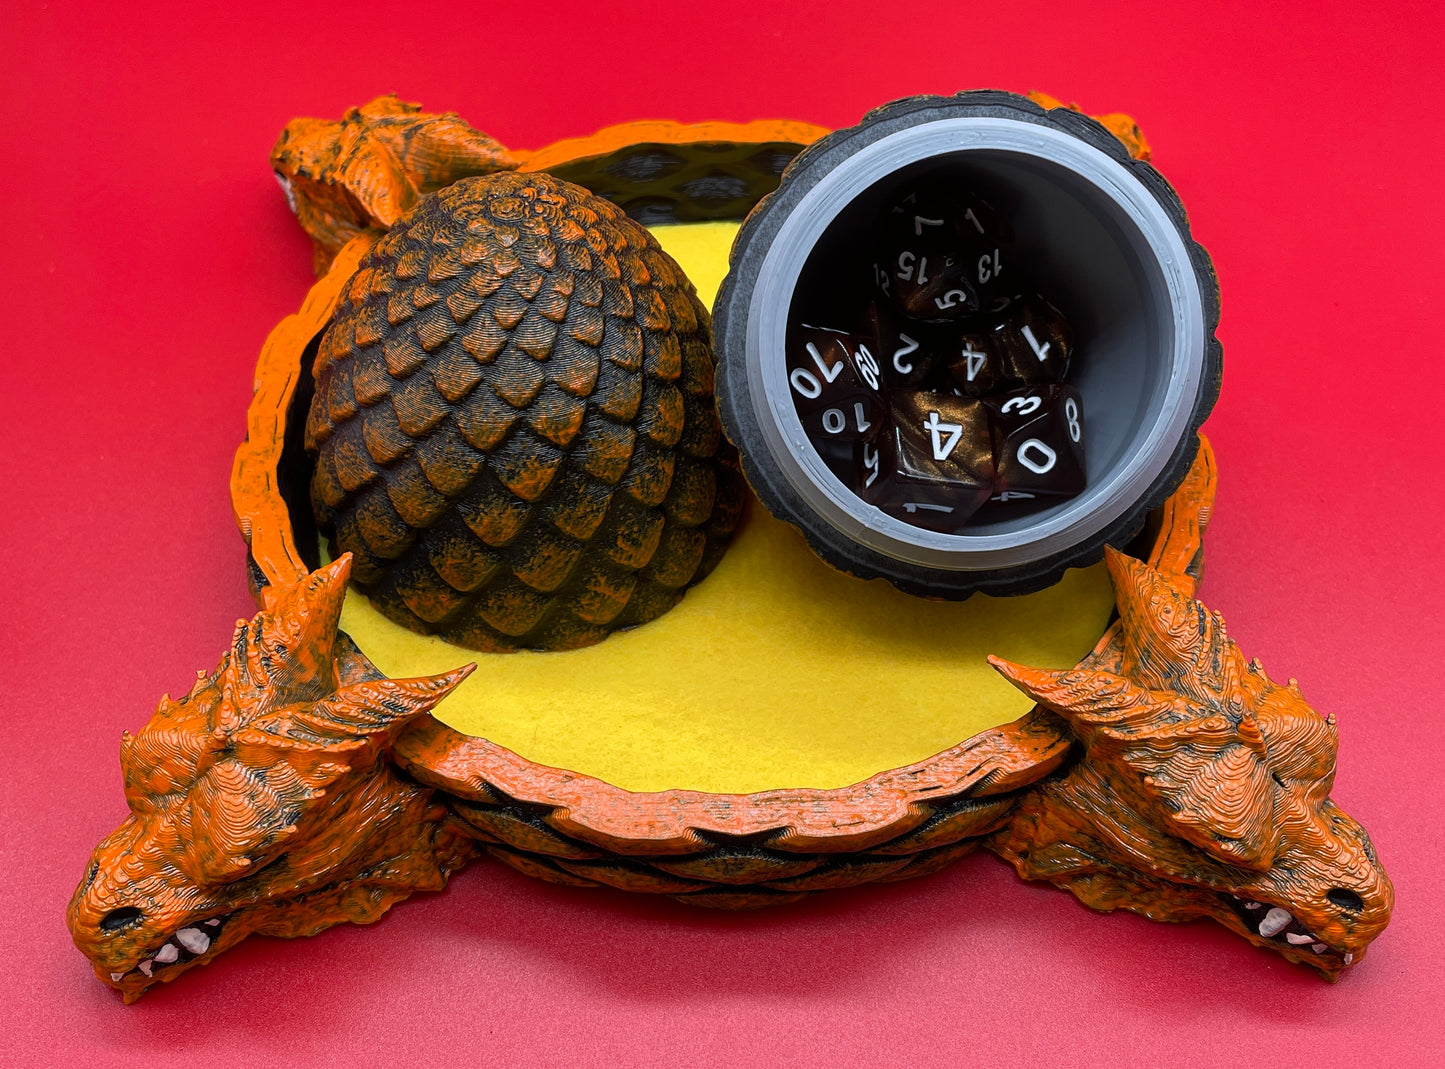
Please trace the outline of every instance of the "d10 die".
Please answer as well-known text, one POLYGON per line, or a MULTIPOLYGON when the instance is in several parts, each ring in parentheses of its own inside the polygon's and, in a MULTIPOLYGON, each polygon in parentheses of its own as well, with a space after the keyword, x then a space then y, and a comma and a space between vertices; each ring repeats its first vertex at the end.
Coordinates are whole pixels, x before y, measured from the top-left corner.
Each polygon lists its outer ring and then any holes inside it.
POLYGON ((922 391, 897 391, 892 398, 892 422, 876 440, 862 445, 855 486, 861 498, 890 515, 925 529, 955 532, 993 493, 995 470, 989 410, 981 401, 922 391))
POLYGON ((877 288, 908 318, 948 322, 988 310, 1013 277, 1011 233, 1007 225, 984 200, 953 184, 935 182, 906 189, 880 212, 875 235, 874 281, 877 288))
POLYGON ((822 440, 861 441, 878 435, 886 418, 886 404, 882 396, 879 365, 864 337, 838 330, 803 325, 791 331, 787 353, 788 381, 798 415, 809 437, 822 440))
POLYGON ((1025 294, 1008 299, 1004 311, 976 327, 972 322, 961 324, 964 329, 957 342, 957 350, 948 362, 949 377, 956 388, 965 395, 975 397, 1036 385, 1061 383, 1066 374, 1072 349, 1072 333, 1061 313, 1039 294, 1025 294))
POLYGON ((993 431, 996 468, 994 500, 1004 501, 1075 495, 1086 487, 1082 402, 1077 391, 1067 385, 1053 385, 992 398, 983 403, 989 408, 993 431))

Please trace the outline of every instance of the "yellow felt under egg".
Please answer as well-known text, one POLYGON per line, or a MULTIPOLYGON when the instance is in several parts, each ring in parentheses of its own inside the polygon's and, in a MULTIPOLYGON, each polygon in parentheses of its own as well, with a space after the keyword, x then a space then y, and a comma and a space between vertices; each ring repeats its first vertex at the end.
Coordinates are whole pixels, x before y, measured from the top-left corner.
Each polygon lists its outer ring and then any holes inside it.
MULTIPOLYGON (((360 593, 348 594, 341 624, 379 668, 392 677, 436 673, 476 659, 480 668, 438 708, 436 716, 460 731, 485 737, 539 763, 575 770, 637 792, 677 787, 729 794, 784 787, 839 787, 919 760, 1026 712, 1031 703, 988 667, 987 653, 1038 666, 1070 666, 1092 648, 1108 621, 1114 599, 1102 566, 1068 572, 1060 584, 1030 596, 998 599, 978 595, 963 603, 929 602, 903 594, 881 580, 862 581, 835 571, 812 554, 798 531, 774 519, 755 503, 722 563, 674 609, 653 622, 580 651, 481 655, 388 622, 360 593)), ((725 272, 736 223, 708 223, 654 228, 659 241, 679 261, 709 306, 725 272)))

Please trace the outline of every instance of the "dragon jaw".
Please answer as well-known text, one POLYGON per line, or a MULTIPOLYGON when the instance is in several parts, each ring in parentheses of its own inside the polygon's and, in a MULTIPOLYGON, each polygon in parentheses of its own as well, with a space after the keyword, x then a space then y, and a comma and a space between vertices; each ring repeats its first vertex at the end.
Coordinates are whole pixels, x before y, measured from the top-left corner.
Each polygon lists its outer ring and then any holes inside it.
POLYGON ((431 791, 400 775, 384 756, 396 734, 448 694, 472 668, 415 680, 385 680, 336 629, 350 562, 345 557, 282 591, 268 591, 266 607, 249 625, 243 621, 222 664, 178 703, 166 698, 142 731, 121 744, 130 816, 98 846, 66 915, 73 938, 101 978, 133 1001, 155 982, 169 981, 253 934, 309 935, 341 921, 371 922, 412 891, 441 889, 450 871, 470 857, 469 847, 449 832, 431 791))
POLYGON ((1356 961, 1388 922, 1394 892, 1365 830, 1330 800, 1337 749, 1336 723, 1310 709, 1294 683, 1278 687, 1227 638, 1224 623, 1169 577, 1112 549, 1107 555, 1120 612, 1119 642, 1103 664, 1060 671, 1030 669, 993 658, 994 667, 1064 722, 1080 741, 1081 756, 1065 775, 1043 782, 1022 801, 1016 819, 988 842, 1025 877, 1057 883, 1097 910, 1130 909, 1156 920, 1181 921, 1208 916, 1251 941, 1333 978, 1356 961))

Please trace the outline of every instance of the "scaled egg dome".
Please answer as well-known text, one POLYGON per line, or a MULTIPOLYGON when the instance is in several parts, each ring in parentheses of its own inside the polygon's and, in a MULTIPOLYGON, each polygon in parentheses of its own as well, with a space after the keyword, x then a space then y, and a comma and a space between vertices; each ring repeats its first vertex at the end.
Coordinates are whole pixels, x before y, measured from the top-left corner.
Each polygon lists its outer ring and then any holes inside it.
POLYGON ((353 553, 353 581, 385 615, 404 626, 478 650, 567 649, 598 642, 613 630, 646 622, 667 611, 717 564, 739 519, 745 492, 735 453, 722 437, 715 411, 708 315, 682 271, 644 228, 584 188, 541 174, 504 173, 464 179, 423 199, 370 250, 342 292, 333 322, 320 341, 305 445, 316 456, 311 492, 314 513, 333 554, 353 553))

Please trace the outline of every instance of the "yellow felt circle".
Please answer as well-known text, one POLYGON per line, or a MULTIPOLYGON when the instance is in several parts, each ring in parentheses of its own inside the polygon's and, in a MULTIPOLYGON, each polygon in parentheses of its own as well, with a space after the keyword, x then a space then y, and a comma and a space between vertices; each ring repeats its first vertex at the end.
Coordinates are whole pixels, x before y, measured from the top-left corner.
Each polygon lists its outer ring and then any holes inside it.
MULTIPOLYGON (((1037 666, 1071 666, 1093 647, 1107 623, 1114 601, 1103 566, 1070 571, 1058 585, 1027 597, 996 599, 979 595, 963 603, 930 602, 902 594, 881 580, 862 581, 832 570, 809 550, 801 535, 755 503, 719 568, 662 618, 586 649, 553 653, 479 654, 408 631, 383 618, 361 594, 348 594, 341 624, 379 668, 391 677, 436 673, 476 659, 480 668, 436 710, 438 717, 460 731, 488 738, 536 762, 588 774, 630 790, 691 789, 724 793, 747 793, 783 787, 841 787, 887 769, 916 762, 1026 712, 1032 703, 988 668, 987 653, 1037 666)), ((723 276, 736 224, 710 223, 655 228, 654 233, 685 270, 709 305, 723 276)))

